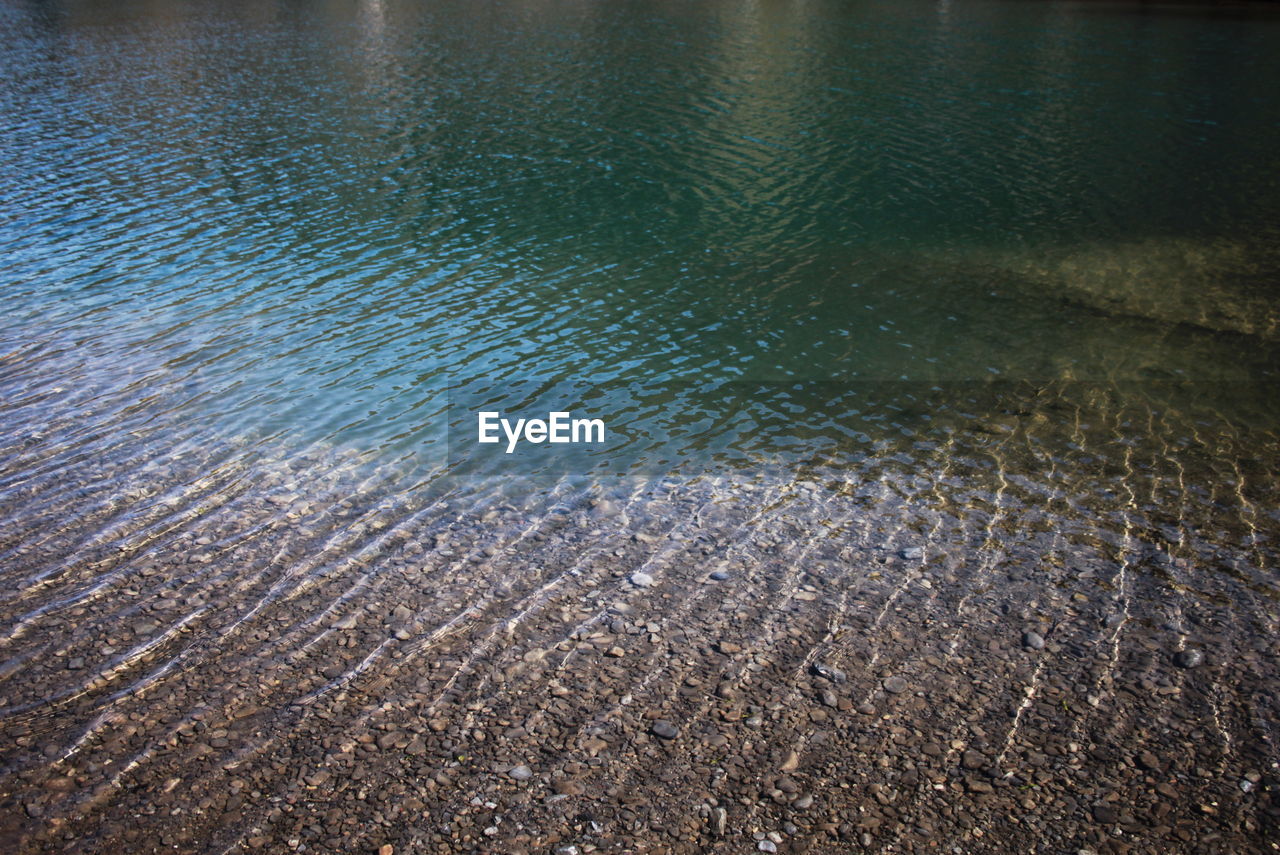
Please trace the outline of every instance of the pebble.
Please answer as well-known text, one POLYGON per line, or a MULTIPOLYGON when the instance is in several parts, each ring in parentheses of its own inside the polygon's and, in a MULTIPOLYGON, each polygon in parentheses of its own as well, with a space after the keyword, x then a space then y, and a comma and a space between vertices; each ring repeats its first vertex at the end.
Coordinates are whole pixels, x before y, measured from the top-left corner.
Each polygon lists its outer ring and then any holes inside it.
POLYGON ((524 781, 533 778, 533 773, 530 767, 524 764, 513 767, 508 770, 508 775, 515 780, 524 781))
POLYGON ((710 578, 715 581, 727 581, 730 577, 730 573, 722 570, 718 570, 710 573, 710 578))
POLYGON ((758 842, 757 847, 759 851, 772 853, 777 852, 777 845, 771 840, 765 839, 758 842))
POLYGON ((716 807, 712 812, 711 822, 713 831, 717 837, 723 837, 726 831, 727 819, 727 811, 722 807, 716 807))
POLYGON ((678 735, 678 730, 675 725, 668 721, 659 719, 655 721, 651 727, 652 732, 661 738, 670 740, 675 739, 678 735))
POLYGON ((843 683, 847 681, 847 677, 846 673, 839 669, 822 663, 814 663, 812 669, 815 674, 828 680, 835 683, 843 683))
POLYGON ((1033 631, 1026 631, 1022 637, 1022 644, 1029 649, 1038 650, 1044 649, 1045 645, 1045 639, 1039 634, 1033 631))
POLYGON ((1194 648, 1187 648, 1176 653, 1174 659, 1175 664, 1182 668, 1193 668, 1202 664, 1204 660, 1203 652, 1194 648))
POLYGON ((909 683, 903 678, 897 675, 886 678, 883 682, 883 686, 886 691, 893 694, 900 694, 906 692, 909 687, 909 683))
POLYGON ((650 574, 638 571, 630 575, 630 582, 637 587, 651 587, 655 582, 654 578, 650 574))
POLYGON ((910 560, 918 560, 923 558, 924 554, 922 547, 909 547, 901 550, 899 554, 903 559, 910 560))

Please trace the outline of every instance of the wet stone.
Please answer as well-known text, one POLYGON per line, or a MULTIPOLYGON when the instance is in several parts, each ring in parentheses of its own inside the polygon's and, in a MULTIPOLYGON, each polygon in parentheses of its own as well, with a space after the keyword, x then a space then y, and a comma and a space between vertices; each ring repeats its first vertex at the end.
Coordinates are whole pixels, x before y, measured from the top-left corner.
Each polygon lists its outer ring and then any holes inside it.
POLYGON ((651 731, 656 735, 667 740, 674 740, 678 735, 678 730, 675 725, 668 721, 659 719, 654 722, 651 727, 651 731))
POLYGON ((1119 821, 1119 815, 1117 811, 1108 805, 1102 804, 1094 806, 1092 810, 1093 817, 1096 822, 1104 824, 1113 824, 1119 821))
POLYGON ((1204 655, 1202 651, 1194 648, 1187 648, 1176 653, 1174 659, 1175 664, 1179 667, 1188 669, 1197 667, 1204 663, 1204 655))
POLYGON ((886 691, 892 694, 901 694, 909 690, 909 683, 902 677, 895 675, 887 678, 883 681, 883 686, 886 691))
POLYGON ((1039 634, 1033 631, 1023 632, 1022 641, 1023 646, 1029 649, 1036 650, 1042 650, 1045 646, 1045 639, 1039 634))
POLYGON ((834 683, 844 683, 848 679, 846 673, 839 669, 822 663, 815 663, 812 667, 813 673, 834 683))

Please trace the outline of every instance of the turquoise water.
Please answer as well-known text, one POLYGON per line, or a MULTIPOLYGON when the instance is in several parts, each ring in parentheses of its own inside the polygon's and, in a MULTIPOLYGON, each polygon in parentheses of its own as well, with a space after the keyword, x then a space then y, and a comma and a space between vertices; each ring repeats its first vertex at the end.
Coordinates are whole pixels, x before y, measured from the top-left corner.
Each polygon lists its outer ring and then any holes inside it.
POLYGON ((378 456, 432 461, 467 456, 478 402, 523 415, 530 401, 605 419, 614 442, 576 467, 842 454, 876 433, 865 418, 959 383, 1168 382, 1194 400, 1226 388, 1223 405, 1271 420, 1280 333, 1274 288, 1280 268, 1280 23, 1273 14, 1067 3, 761 3, 413 4, 387 1, 335 6, 183 3, 159 9, 89 3, 3 5, 0 280, 9 310, 0 326, 0 347, 34 376, 154 404, 146 419, 201 438, 334 445, 378 456))

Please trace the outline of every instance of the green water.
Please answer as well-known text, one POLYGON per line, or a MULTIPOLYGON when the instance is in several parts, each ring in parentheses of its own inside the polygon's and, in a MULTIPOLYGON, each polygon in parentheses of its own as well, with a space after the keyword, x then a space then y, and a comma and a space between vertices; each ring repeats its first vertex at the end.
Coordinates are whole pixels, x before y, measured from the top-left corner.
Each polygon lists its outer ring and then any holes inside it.
POLYGON ((7 303, 0 346, 60 393, 117 396, 86 418, 123 426, 145 401, 145 422, 198 438, 336 445, 383 457, 467 456, 479 405, 525 415, 562 408, 607 420, 612 441, 604 452, 571 466, 616 465, 849 451, 876 433, 864 416, 930 397, 959 383, 1163 383, 1184 397, 1271 421, 1280 333, 1275 292, 1280 265, 1280 20, 1273 13, 1073 3, 383 3, 3 4, 0 281, 7 303))

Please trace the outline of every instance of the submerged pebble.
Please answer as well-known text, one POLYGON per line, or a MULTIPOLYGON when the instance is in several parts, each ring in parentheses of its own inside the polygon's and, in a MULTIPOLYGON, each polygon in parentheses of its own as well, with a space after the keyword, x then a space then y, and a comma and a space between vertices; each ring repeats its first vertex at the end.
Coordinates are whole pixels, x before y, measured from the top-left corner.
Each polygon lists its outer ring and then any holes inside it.
POLYGON ((1188 669, 1197 667, 1202 664, 1204 660, 1204 653, 1198 649, 1192 648, 1187 648, 1176 653, 1174 658, 1175 664, 1182 668, 1188 669))

